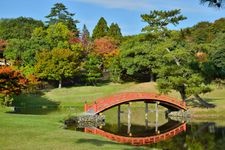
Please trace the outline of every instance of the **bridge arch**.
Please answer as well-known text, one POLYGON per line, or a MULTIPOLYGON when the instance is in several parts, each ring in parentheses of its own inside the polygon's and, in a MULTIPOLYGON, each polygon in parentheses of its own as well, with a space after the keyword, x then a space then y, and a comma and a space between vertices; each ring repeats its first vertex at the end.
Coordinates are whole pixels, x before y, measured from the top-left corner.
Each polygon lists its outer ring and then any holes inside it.
POLYGON ((85 104, 84 109, 85 112, 94 113, 92 114, 97 114, 115 106, 130 102, 139 101, 143 101, 147 103, 153 103, 158 102, 160 106, 161 105, 173 111, 183 110, 187 110, 186 105, 186 103, 182 101, 175 98, 169 97, 170 96, 161 95, 153 93, 141 92, 128 92, 124 93, 121 93, 106 97, 97 99, 94 103, 90 104, 85 104))

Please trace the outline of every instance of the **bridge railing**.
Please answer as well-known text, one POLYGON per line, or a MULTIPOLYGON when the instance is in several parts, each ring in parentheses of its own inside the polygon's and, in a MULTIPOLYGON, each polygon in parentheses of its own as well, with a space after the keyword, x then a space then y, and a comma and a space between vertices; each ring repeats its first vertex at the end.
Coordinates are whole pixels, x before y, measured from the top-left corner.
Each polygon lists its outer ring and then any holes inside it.
POLYGON ((186 103, 182 101, 180 101, 174 98, 162 95, 160 95, 152 93, 139 93, 132 92, 128 93, 122 93, 108 97, 105 98, 101 98, 97 100, 93 103, 88 105, 89 104, 85 104, 85 111, 91 110, 95 112, 99 112, 104 110, 115 105, 117 105, 121 103, 125 103, 130 101, 141 100, 150 101, 148 102, 157 101, 167 103, 173 105, 182 109, 186 109, 186 103))

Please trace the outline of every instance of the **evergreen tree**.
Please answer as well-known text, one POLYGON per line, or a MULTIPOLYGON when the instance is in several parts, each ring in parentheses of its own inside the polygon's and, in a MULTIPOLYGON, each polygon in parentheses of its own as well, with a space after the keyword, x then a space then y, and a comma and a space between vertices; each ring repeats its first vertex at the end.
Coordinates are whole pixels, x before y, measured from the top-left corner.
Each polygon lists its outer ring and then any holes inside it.
POLYGON ((110 37, 114 37, 112 38, 119 40, 123 37, 122 36, 121 30, 118 24, 116 23, 112 23, 109 28, 107 35, 110 37))
POLYGON ((86 71, 86 78, 89 83, 93 85, 96 85, 96 83, 100 78, 101 76, 102 78, 102 73, 101 68, 102 62, 100 57, 94 54, 89 54, 87 57, 87 59, 84 65, 84 67, 86 71))
POLYGON ((76 14, 68 12, 67 9, 64 4, 60 3, 57 3, 53 5, 55 6, 51 8, 51 10, 50 14, 46 16, 47 20, 48 18, 49 20, 45 22, 49 25, 55 24, 61 22, 65 24, 69 29, 70 30, 76 33, 77 37, 79 35, 78 32, 78 30, 76 24, 79 23, 78 20, 74 20, 73 17, 76 14))
POLYGON ((96 39, 106 36, 108 31, 108 28, 106 20, 102 17, 101 17, 98 22, 93 31, 92 38, 95 39, 96 39))

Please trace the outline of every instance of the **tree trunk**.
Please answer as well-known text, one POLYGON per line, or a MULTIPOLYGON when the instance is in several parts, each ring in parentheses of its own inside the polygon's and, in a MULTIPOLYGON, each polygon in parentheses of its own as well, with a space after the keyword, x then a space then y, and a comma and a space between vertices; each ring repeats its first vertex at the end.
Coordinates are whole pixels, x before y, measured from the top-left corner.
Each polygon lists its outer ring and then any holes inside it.
POLYGON ((194 94, 195 98, 199 101, 202 106, 208 108, 213 108, 216 106, 214 104, 210 104, 203 99, 197 94, 194 94))
POLYGON ((59 83, 58 88, 61 88, 62 86, 62 80, 59 80, 59 83))
POLYGON ((150 73, 150 82, 154 82, 154 74, 152 73, 150 73))
POLYGON ((150 82, 154 82, 154 75, 151 68, 150 70, 149 68, 150 76, 150 82))
POLYGON ((179 91, 181 96, 182 100, 185 101, 187 97, 186 98, 185 85, 183 85, 179 91))

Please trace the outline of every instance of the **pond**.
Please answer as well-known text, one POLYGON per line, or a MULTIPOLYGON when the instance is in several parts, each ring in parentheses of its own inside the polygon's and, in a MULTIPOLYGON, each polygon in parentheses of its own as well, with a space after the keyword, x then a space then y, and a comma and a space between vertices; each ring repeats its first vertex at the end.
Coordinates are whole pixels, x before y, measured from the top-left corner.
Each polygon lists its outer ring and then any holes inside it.
MULTIPOLYGON (((216 122, 210 121, 201 122, 197 120, 181 120, 174 118, 169 118, 164 115, 166 110, 163 106, 159 108, 158 121, 156 120, 156 116, 154 111, 150 111, 150 112, 147 118, 148 121, 146 125, 145 107, 141 104, 132 104, 130 120, 130 124, 128 124, 128 118, 127 107, 126 105, 121 107, 121 111, 120 122, 118 123, 117 107, 115 107, 106 111, 101 114, 105 116, 105 123, 96 127, 77 128, 75 127, 69 128, 75 130, 70 132, 86 132, 86 134, 96 134, 99 136, 103 136, 103 138, 113 141, 117 143, 126 144, 137 146, 143 146, 147 148, 168 149, 172 149, 209 150, 225 150, 225 121, 216 122)), ((77 114, 82 111, 78 106, 78 108, 74 107, 66 108, 61 109, 53 107, 42 107, 40 108, 14 108, 14 113, 31 114, 43 115, 51 113, 62 114, 70 114, 74 113, 77 114)), ((154 110, 154 106, 149 105, 150 110, 154 110)))
POLYGON ((110 109, 102 113, 105 117, 105 123, 97 127, 87 127, 75 129, 78 133, 80 131, 85 132, 88 134, 96 134, 104 137, 105 138, 121 144, 128 144, 136 146, 143 146, 151 148, 168 149, 191 149, 196 150, 200 149, 207 150, 221 149, 221 150, 225 149, 225 128, 224 124, 220 125, 212 121, 208 122, 197 122, 194 120, 173 120, 165 116, 165 108, 160 108, 158 121, 156 120, 156 116, 153 110, 148 116, 148 121, 146 125, 146 117, 144 111, 144 106, 138 105, 132 108, 132 113, 130 121, 130 125, 126 109, 126 105, 121 108, 123 113, 120 117, 120 121, 118 123, 117 108, 110 109))

